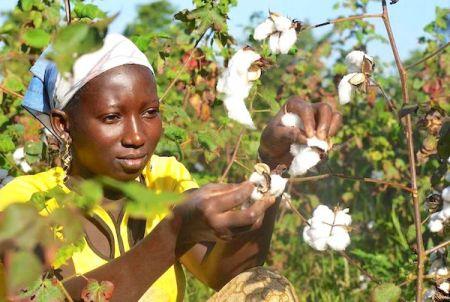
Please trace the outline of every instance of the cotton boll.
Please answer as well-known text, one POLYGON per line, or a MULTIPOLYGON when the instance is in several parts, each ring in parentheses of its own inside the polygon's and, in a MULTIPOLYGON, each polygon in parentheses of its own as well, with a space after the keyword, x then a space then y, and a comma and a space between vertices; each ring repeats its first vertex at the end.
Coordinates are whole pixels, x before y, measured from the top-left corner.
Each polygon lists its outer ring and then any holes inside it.
POLYGON ((430 220, 428 224, 428 226, 431 232, 438 232, 442 230, 443 228, 443 222, 441 219, 437 218, 437 214, 436 216, 433 215, 438 213, 434 213, 430 218, 430 220))
POLYGON ((274 54, 276 54, 280 52, 279 47, 279 42, 281 33, 280 33, 277 32, 271 35, 270 34, 269 41, 269 47, 270 51, 274 54))
POLYGON ((276 197, 280 196, 284 191, 288 179, 284 178, 283 179, 280 175, 272 174, 271 177, 270 190, 270 194, 276 197))
POLYGON ((261 200, 263 197, 263 193, 261 193, 256 187, 252 192, 250 199, 254 201, 261 200))
POLYGON ((260 68, 253 70, 249 70, 247 74, 247 80, 250 81, 255 81, 260 78, 261 74, 262 73, 260 68))
POLYGON ((255 172, 253 172, 249 178, 249 181, 253 183, 253 184, 257 186, 260 185, 265 185, 266 183, 266 178, 262 174, 255 172))
POLYGON ((350 102, 353 94, 355 90, 355 86, 354 86, 349 82, 352 77, 356 75, 356 73, 352 73, 345 75, 340 82, 338 86, 338 90, 340 105, 344 105, 350 102))
POLYGON ((326 250, 327 244, 327 237, 317 238, 318 237, 314 238, 312 236, 314 233, 310 226, 306 226, 303 231, 303 238, 308 245, 317 250, 322 251, 326 250))
POLYGON ((441 290, 447 294, 450 292, 450 283, 447 281, 446 281, 442 283, 437 287, 441 290))
POLYGON ((21 161, 25 158, 25 154, 24 149, 25 148, 21 147, 15 150, 12 156, 15 163, 19 165, 21 161))
POLYGON ((450 202, 450 186, 445 188, 444 188, 441 194, 442 194, 442 197, 444 201, 450 202))
POLYGON ((365 53, 363 51, 355 50, 356 51, 351 51, 345 58, 345 62, 348 68, 348 72, 352 73, 353 72, 361 72, 361 69, 365 53))
POLYGON ((291 155, 295 156, 299 154, 302 150, 306 148, 306 146, 305 145, 295 144, 291 144, 290 149, 290 151, 291 155))
MULTIPOLYGON (((320 156, 317 151, 309 147, 305 147, 299 151, 297 155, 295 155, 290 166, 289 173, 291 176, 304 175, 308 170, 316 165, 320 162, 320 156)), ((293 150, 292 144, 291 149, 291 154, 293 150)))
POLYGON ((337 251, 341 251, 345 250, 348 245, 350 244, 351 240, 349 235, 347 231, 341 227, 333 227, 332 234, 329 238, 327 242, 328 246, 332 249, 337 251))
POLYGON ((271 13, 270 16, 271 20, 272 19, 276 30, 282 32, 287 31, 292 25, 292 21, 288 18, 279 14, 275 13, 271 13))
POLYGON ((337 225, 349 226, 351 224, 352 220, 350 215, 346 213, 350 212, 348 208, 341 211, 337 211, 336 215, 335 216, 334 224, 337 225))
POLYGON ((246 77, 248 70, 253 63, 261 58, 259 54, 254 51, 250 49, 243 48, 243 49, 238 50, 232 57, 229 62, 228 67, 232 72, 235 71, 240 75, 246 77))
POLYGON ((281 33, 279 38, 278 49, 281 54, 287 54, 292 47, 295 43, 297 39, 297 34, 294 28, 291 28, 281 33))
POLYGON ((244 98, 237 96, 229 95, 231 96, 226 96, 223 102, 228 113, 228 117, 252 129, 256 129, 249 112, 244 103, 244 98))
POLYGON ((264 22, 258 25, 255 29, 253 36, 255 40, 263 40, 265 39, 272 33, 276 30, 274 22, 269 18, 267 18, 264 22))
POLYGON ((21 161, 23 162, 19 162, 21 163, 19 164, 23 172, 27 173, 31 171, 32 169, 30 165, 25 161, 21 161))
POLYGON ((287 127, 295 127, 300 128, 302 123, 300 117, 296 114, 288 112, 282 116, 281 121, 282 124, 287 127))
POLYGON ((308 138, 307 141, 307 145, 310 147, 316 147, 324 151, 325 152, 327 152, 329 148, 329 146, 327 142, 323 140, 321 140, 314 136, 315 137, 308 138))

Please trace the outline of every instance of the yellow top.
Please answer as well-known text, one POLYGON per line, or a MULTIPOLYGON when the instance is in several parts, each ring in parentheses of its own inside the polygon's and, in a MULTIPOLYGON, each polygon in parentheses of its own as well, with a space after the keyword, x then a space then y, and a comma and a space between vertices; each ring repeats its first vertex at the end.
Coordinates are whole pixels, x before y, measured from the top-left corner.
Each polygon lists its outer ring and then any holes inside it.
MULTIPOLYGON (((157 192, 172 192, 179 193, 198 186, 184 166, 173 157, 161 157, 153 155, 149 163, 142 173, 147 187, 157 192)), ((37 174, 17 177, 0 190, 0 212, 12 202, 27 202, 33 193, 40 191, 47 191, 59 184, 66 192, 70 191, 63 183, 64 172, 59 167, 37 174)), ((166 271, 160 278, 156 280, 139 301, 159 301, 164 302, 181 301, 184 295, 185 279, 181 265, 177 263, 166 271)), ((110 230, 114 238, 114 257, 120 256, 118 234, 121 238, 125 252, 130 249, 128 238, 128 214, 125 212, 117 233, 113 222, 108 213, 102 207, 96 207, 93 212, 101 219, 110 230)), ((101 257, 92 250, 88 244, 84 244, 83 250, 75 253, 72 258, 77 274, 83 274, 104 264, 108 261, 101 257)), ((150 216, 146 219, 146 235, 163 219, 166 214, 150 216)), ((56 201, 50 200, 47 205, 47 211, 56 208, 56 201)))

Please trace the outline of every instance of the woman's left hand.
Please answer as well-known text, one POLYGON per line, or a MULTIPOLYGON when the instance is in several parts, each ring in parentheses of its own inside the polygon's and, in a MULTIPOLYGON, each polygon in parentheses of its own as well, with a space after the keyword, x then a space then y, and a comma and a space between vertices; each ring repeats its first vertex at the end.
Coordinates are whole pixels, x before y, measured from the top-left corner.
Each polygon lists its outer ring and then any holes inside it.
POLYGON ((297 97, 291 97, 282 107, 275 117, 269 123, 263 131, 261 138, 259 150, 259 154, 263 162, 267 163, 272 169, 281 164, 289 166, 293 158, 290 152, 290 145, 293 143, 306 144, 306 139, 315 136, 322 140, 328 141, 329 138, 335 135, 342 125, 342 117, 340 113, 333 110, 329 104, 323 102, 315 103, 306 102, 297 97), (287 112, 295 113, 299 116, 303 124, 303 130, 296 127, 286 127, 281 122, 282 116, 287 112))

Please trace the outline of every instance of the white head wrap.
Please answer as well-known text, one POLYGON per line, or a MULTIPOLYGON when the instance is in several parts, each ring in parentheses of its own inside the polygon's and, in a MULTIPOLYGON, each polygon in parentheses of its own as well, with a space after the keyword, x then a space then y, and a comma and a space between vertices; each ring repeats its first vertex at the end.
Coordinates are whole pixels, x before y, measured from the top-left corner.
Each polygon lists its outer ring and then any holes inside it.
POLYGON ((153 69, 147 58, 132 41, 120 34, 112 33, 105 37, 103 46, 97 51, 80 56, 74 63, 72 73, 64 76, 59 73, 55 64, 46 58, 47 49, 36 62, 30 70, 34 74, 30 83, 22 104, 27 110, 40 120, 44 126, 54 133, 49 120, 49 114, 52 109, 63 109, 69 102, 78 90, 82 88, 87 82, 104 72, 115 67, 128 64, 135 64, 145 66, 154 74, 153 69))

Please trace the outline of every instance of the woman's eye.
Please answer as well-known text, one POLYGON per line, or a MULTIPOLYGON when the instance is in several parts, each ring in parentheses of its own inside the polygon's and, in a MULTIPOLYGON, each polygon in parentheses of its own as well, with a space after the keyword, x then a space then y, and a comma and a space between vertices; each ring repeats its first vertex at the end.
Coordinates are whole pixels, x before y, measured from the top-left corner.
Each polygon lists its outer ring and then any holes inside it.
POLYGON ((159 109, 151 108, 153 109, 150 109, 146 110, 143 114, 144 117, 148 118, 152 118, 156 116, 157 116, 157 115, 159 111, 159 109))
POLYGON ((112 123, 116 121, 120 118, 117 114, 108 114, 110 115, 106 115, 103 119, 104 122, 108 123, 112 123))

